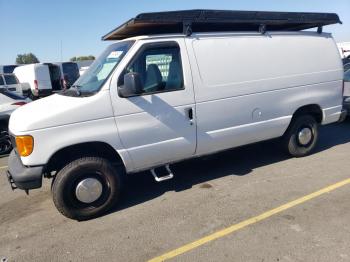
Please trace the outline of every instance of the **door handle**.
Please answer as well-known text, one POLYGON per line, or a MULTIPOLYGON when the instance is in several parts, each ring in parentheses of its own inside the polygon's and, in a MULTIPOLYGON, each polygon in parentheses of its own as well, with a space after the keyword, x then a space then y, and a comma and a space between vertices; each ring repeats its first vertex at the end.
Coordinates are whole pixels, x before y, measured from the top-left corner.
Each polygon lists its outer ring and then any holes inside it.
POLYGON ((193 125, 193 108, 191 107, 189 108, 187 108, 186 113, 187 111, 187 116, 190 122, 190 125, 193 125))

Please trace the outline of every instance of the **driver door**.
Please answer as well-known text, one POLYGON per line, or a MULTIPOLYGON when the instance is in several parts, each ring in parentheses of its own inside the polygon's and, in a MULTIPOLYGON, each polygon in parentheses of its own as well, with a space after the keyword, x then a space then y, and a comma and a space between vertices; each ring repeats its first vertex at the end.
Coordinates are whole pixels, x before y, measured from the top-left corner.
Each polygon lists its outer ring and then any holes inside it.
POLYGON ((118 77, 117 86, 113 86, 112 96, 115 118, 121 141, 132 159, 134 170, 145 169, 190 157, 195 154, 196 144, 196 125, 194 120, 195 102, 190 68, 184 39, 174 41, 160 42, 143 42, 118 77), (123 86, 124 75, 131 72, 140 74, 143 86, 143 90, 141 94, 126 98, 120 97, 115 91, 118 87, 123 86))

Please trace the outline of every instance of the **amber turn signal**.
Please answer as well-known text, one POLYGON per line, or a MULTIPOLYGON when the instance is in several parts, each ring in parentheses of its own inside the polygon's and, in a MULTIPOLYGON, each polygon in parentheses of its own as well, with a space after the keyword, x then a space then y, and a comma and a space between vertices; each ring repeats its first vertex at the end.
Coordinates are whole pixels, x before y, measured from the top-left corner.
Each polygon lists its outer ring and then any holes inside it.
POLYGON ((18 154, 23 157, 28 156, 32 153, 34 145, 34 140, 32 136, 26 135, 24 136, 16 136, 15 141, 16 139, 16 145, 18 154))

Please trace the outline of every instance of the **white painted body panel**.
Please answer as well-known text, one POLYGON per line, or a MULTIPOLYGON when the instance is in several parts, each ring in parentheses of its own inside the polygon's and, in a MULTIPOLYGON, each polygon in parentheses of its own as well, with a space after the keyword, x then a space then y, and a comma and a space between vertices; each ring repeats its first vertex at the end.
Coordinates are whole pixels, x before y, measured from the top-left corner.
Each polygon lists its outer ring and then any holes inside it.
POLYGON ((27 99, 20 100, 16 100, 9 97, 5 95, 1 94, 0 95, 0 115, 5 115, 10 116, 16 109, 21 107, 21 105, 15 105, 14 103, 21 102, 25 102, 27 103, 31 101, 27 99))
POLYGON ((23 95, 22 86, 21 84, 6 84, 6 89, 7 89, 12 92, 20 96, 22 96, 23 95))
POLYGON ((30 156, 21 158, 24 165, 42 165, 48 162, 49 158, 57 151, 68 146, 86 142, 95 142, 93 141, 105 142, 113 147, 120 155, 124 162, 130 165, 127 154, 121 146, 112 110, 109 91, 101 91, 94 96, 88 97, 69 97, 55 94, 32 102, 14 112, 11 116, 9 124, 9 128, 10 132, 16 135, 22 135, 29 134, 33 136, 35 143, 35 148, 30 156))
POLYGON ((319 35, 304 33, 292 34, 274 33, 269 35, 253 34, 238 34, 231 36, 191 37, 186 40, 189 51, 196 97, 197 135, 197 149, 196 154, 200 155, 277 137, 282 136, 289 124, 293 114, 300 106, 311 104, 318 104, 324 111, 324 123, 338 121, 342 102, 342 71, 340 59, 333 39, 327 35, 319 35))
POLYGON ((342 107, 342 84, 343 74, 341 62, 336 45, 329 34, 319 34, 306 32, 262 34, 203 34, 190 37, 170 36, 137 38, 135 43, 105 83, 100 92, 90 97, 70 97, 54 95, 32 103, 15 111, 12 115, 9 126, 11 132, 15 135, 23 135, 28 134, 34 136, 34 150, 30 156, 21 158, 24 165, 45 165, 51 156, 60 149, 77 143, 98 141, 108 143, 121 155, 127 172, 134 172, 169 163, 263 140, 281 136, 286 130, 295 111, 302 106, 312 104, 319 105, 323 113, 322 124, 338 121, 342 107), (180 45, 185 89, 176 91, 129 98, 119 98, 117 90, 117 81, 122 71, 142 45, 149 42, 176 41, 180 45), (193 108, 195 113, 192 126, 186 113, 189 108, 193 108))
MULTIPOLYGON (((183 39, 171 39, 178 43, 180 47, 185 89, 171 92, 140 96, 126 99, 118 97, 117 90, 117 80, 120 73, 117 71, 114 75, 111 85, 111 96, 120 138, 121 138, 123 145, 130 155, 134 165, 132 169, 137 170, 144 169, 156 165, 180 160, 184 158, 189 158, 195 154, 196 142, 196 128, 195 124, 191 124, 186 113, 190 107, 194 109, 195 104, 190 66, 186 49, 185 44, 183 39)), ((128 57, 133 57, 134 53, 144 44, 157 41, 143 40, 139 40, 135 45, 128 55, 128 57)), ((122 63, 117 69, 123 69, 127 63, 122 63)), ((129 59, 124 59, 125 62, 129 59)))

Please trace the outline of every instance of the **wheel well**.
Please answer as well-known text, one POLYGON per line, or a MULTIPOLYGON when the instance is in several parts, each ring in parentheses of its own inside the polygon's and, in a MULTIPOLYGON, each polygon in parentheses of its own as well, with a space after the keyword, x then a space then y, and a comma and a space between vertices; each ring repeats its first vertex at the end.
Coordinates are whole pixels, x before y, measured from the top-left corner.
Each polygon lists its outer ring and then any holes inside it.
POLYGON ((295 112, 293 115, 292 120, 293 121, 297 116, 304 115, 308 114, 313 116, 318 123, 321 123, 323 119, 323 114, 321 109, 319 105, 315 104, 309 104, 311 105, 306 105, 301 107, 297 110, 295 112))
POLYGON ((52 155, 45 169, 45 173, 49 173, 53 171, 58 171, 63 168, 66 163, 75 159, 82 156, 97 156, 102 157, 109 160, 114 164, 123 165, 122 159, 116 150, 108 144, 104 142, 88 142, 69 146, 61 149, 52 155))
POLYGON ((9 117, 5 116, 6 117, 1 117, 0 120, 0 127, 6 128, 6 130, 8 129, 9 119, 9 117))

